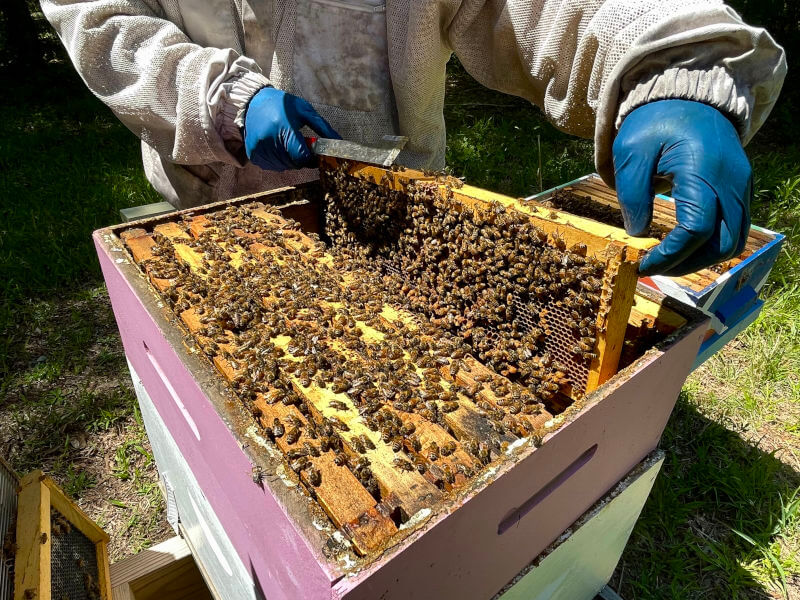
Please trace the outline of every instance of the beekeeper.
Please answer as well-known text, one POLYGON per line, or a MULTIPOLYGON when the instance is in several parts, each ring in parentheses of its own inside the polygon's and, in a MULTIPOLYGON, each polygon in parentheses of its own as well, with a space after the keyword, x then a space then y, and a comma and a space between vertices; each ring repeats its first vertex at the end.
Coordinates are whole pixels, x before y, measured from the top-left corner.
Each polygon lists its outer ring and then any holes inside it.
POLYGON ((446 63, 454 52, 472 77, 488 87, 522 97, 540 106, 556 127, 575 135, 594 138, 596 168, 605 181, 617 187, 629 234, 643 234, 651 220, 653 174, 670 176, 677 201, 678 226, 642 263, 643 273, 684 273, 739 253, 743 247, 749 222, 752 171, 742 148, 762 125, 778 96, 786 71, 785 53, 764 30, 746 25, 732 9, 714 0, 97 0, 41 0, 45 16, 55 28, 85 83, 142 141, 143 164, 149 181, 170 202, 181 208, 313 179, 313 159, 300 132, 305 125, 324 138, 338 136, 367 144, 386 134, 403 134, 410 139, 398 162, 412 167, 438 169, 445 165, 445 125, 443 114, 446 63))

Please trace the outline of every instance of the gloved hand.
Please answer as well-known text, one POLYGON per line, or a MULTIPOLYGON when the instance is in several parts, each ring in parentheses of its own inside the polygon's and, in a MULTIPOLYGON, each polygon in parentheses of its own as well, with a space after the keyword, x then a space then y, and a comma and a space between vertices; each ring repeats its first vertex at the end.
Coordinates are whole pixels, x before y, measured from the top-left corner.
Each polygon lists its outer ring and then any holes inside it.
POLYGON ((319 115, 306 100, 271 87, 265 87, 257 92, 250 101, 246 109, 243 135, 246 153, 251 162, 265 170, 278 171, 314 166, 317 160, 308 147, 301 132, 302 126, 308 126, 322 137, 340 139, 340 137, 325 119, 319 115))
POLYGON ((648 230, 653 214, 653 176, 658 175, 671 177, 673 184, 672 195, 675 199, 677 226, 642 259, 639 270, 642 275, 661 274, 675 276, 683 275, 737 255, 743 251, 750 225, 749 205, 752 195, 751 168, 733 124, 717 109, 699 102, 683 100, 662 100, 648 103, 633 110, 624 120, 613 145, 613 155, 617 191, 628 235, 642 235, 648 230))

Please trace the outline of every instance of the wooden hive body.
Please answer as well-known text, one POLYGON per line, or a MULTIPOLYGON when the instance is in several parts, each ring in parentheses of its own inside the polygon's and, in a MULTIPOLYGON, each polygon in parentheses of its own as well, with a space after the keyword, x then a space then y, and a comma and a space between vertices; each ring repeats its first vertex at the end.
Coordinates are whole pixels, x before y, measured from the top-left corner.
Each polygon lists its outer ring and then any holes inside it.
MULTIPOLYGON (((431 470, 413 479, 379 466, 381 449, 373 451, 376 477, 381 488, 380 501, 364 492, 350 473, 330 464, 332 456, 324 453, 311 461, 322 473, 322 485, 314 486, 305 470, 297 477, 287 466, 283 453, 296 445, 279 436, 274 444, 266 439, 263 426, 276 418, 286 418, 293 408, 256 399, 259 413, 254 417, 219 375, 234 379, 237 370, 221 355, 211 363, 201 350, 205 340, 191 308, 176 318, 154 288, 166 291, 170 284, 151 273, 152 283, 137 265, 152 247, 151 232, 157 231, 178 245, 177 257, 191 265, 195 259, 187 242, 207 226, 205 215, 228 206, 246 205, 253 197, 184 212, 185 228, 172 216, 141 223, 142 230, 120 236, 122 227, 96 232, 96 244, 127 354, 242 561, 267 597, 410 597, 487 597, 496 591, 656 445, 700 341, 697 315, 681 315, 663 305, 661 298, 637 294, 622 334, 635 335, 646 322, 670 334, 656 347, 625 360, 634 363, 558 414, 545 414, 546 422, 536 423, 544 442, 540 448, 524 440, 497 454, 488 470, 476 465, 476 476, 448 482, 431 470)), ((337 415, 345 420, 354 434, 370 436, 369 430, 359 425, 346 396, 293 381, 293 386, 311 403, 310 415, 293 415, 298 419, 337 415), (347 410, 331 413, 330 400, 340 400, 347 410)), ((278 220, 308 212, 307 207, 289 202, 298 190, 285 190, 259 196, 260 202, 289 205, 281 216, 262 211, 266 219, 278 220)), ((415 422, 441 441, 463 427, 475 432, 475 424, 453 413, 448 431, 415 422)), ((291 233, 289 247, 309 244, 303 234, 291 233)), ((464 463, 475 460, 457 444, 456 454, 464 463)), ((344 450, 354 458, 359 454, 349 441, 344 450)), ((380 334, 360 324, 366 338, 380 334)), ((317 192, 311 186, 298 191, 309 197, 317 192)), ((324 262, 330 259, 318 252, 313 260, 324 262)), ((387 321, 398 318, 397 312, 388 314, 387 321)))

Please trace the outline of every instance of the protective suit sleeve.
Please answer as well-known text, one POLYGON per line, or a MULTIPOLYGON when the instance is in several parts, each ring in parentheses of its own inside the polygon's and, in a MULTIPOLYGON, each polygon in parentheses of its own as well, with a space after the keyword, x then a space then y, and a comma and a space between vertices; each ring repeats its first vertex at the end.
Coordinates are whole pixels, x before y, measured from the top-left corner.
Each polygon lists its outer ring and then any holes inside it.
POLYGON ((746 25, 732 9, 718 0, 607 0, 601 3, 578 0, 439 0, 447 8, 438 15, 446 43, 473 77, 488 87, 526 98, 540 107, 557 127, 572 134, 595 139, 595 166, 606 182, 613 185, 612 143, 623 118, 633 109, 652 100, 681 99, 700 101, 718 108, 735 123, 742 142, 747 143, 763 123, 777 99, 786 71, 785 53, 763 29, 746 25))
POLYGON ((79 74, 92 92, 107 105, 126 126, 167 160, 182 164, 205 164, 217 161, 241 166, 246 160, 240 131, 234 122, 254 93, 270 83, 253 61, 231 49, 202 47, 191 42, 178 26, 164 18, 163 11, 157 2, 145 0, 97 0, 90 2, 74 0, 41 0, 43 12, 58 34, 79 74))

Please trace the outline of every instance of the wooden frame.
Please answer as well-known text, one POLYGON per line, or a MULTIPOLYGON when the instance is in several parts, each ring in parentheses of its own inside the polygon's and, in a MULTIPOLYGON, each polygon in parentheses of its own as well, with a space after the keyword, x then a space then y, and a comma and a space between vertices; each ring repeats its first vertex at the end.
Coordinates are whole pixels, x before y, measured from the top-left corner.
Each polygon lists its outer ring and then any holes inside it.
POLYGON ((107 544, 109 540, 108 535, 65 495, 55 482, 39 469, 24 476, 20 482, 18 497, 18 513, 16 534, 15 591, 14 600, 39 599, 51 599, 51 507, 63 515, 71 525, 80 531, 95 545, 98 570, 98 583, 102 600, 111 600, 107 544))
MULTIPOLYGON (((655 239, 631 237, 618 228, 561 211, 548 209, 538 205, 462 183, 451 178, 427 175, 423 172, 405 168, 393 170, 363 163, 347 161, 345 165, 348 175, 399 191, 406 191, 411 183, 429 183, 436 186, 441 196, 450 198, 467 208, 476 211, 487 211, 497 204, 527 216, 531 223, 548 234, 561 238, 568 247, 584 243, 588 252, 607 262, 603 296, 598 316, 596 343, 593 352, 596 356, 589 366, 589 374, 584 389, 569 390, 573 399, 590 393, 617 373, 628 319, 631 310, 638 278, 638 262, 647 251, 658 243, 655 239)), ((321 161, 321 171, 339 169, 343 163, 339 159, 324 157, 321 161)))

